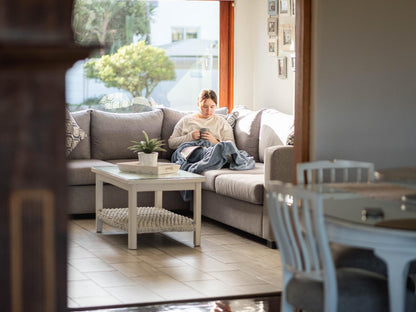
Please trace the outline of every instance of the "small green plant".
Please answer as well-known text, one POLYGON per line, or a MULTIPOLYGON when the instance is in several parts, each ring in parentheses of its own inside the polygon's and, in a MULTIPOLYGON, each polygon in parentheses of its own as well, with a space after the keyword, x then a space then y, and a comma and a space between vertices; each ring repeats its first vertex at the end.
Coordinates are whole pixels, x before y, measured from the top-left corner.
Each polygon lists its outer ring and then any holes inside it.
POLYGON ((161 151, 166 151, 162 146, 164 145, 163 140, 158 140, 154 138, 150 140, 147 134, 143 129, 144 139, 144 141, 130 141, 135 144, 128 147, 128 149, 136 152, 140 152, 149 153, 161 151))

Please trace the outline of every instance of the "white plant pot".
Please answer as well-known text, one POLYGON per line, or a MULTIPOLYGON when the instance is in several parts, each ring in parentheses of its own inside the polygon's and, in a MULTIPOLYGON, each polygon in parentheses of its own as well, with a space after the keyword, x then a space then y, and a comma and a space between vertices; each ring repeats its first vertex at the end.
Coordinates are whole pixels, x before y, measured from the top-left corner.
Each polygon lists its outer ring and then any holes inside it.
POLYGON ((158 152, 149 153, 139 152, 138 154, 138 158, 141 165, 148 166, 157 166, 158 156, 158 152))

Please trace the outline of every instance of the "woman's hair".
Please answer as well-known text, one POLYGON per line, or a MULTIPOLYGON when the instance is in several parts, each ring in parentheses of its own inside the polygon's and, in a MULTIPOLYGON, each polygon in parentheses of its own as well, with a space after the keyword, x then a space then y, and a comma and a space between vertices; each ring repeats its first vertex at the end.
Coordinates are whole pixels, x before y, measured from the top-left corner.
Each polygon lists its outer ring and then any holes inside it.
POLYGON ((217 96, 214 90, 210 89, 202 89, 198 97, 198 103, 207 99, 209 99, 213 100, 216 105, 217 103, 217 96))

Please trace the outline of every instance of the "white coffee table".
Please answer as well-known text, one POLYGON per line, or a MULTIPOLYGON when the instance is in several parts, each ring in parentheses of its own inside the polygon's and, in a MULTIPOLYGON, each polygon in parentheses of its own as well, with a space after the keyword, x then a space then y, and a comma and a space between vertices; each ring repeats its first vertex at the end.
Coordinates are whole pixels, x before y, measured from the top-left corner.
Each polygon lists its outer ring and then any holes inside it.
POLYGON ((207 179, 203 176, 180 170, 177 173, 165 175, 152 175, 122 172, 117 166, 98 166, 91 169, 96 175, 96 227, 97 233, 101 233, 103 223, 128 231, 128 249, 137 249, 137 234, 142 233, 159 232, 190 231, 194 231, 193 240, 194 246, 200 246, 201 224, 201 184, 207 179), (162 203, 162 191, 181 191, 183 190, 193 190, 193 219, 176 214, 163 208, 162 203), (109 183, 122 189, 128 191, 128 208, 103 208, 103 183, 109 183), (137 192, 154 191, 155 195, 154 207, 137 207, 137 192))

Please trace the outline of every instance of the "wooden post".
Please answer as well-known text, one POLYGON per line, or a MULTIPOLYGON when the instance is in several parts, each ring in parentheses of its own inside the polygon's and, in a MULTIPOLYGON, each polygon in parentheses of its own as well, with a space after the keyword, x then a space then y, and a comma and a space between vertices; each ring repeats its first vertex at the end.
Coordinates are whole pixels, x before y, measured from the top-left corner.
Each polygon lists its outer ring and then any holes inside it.
POLYGON ((88 56, 89 50, 74 45, 71 25, 72 1, 48 0, 1 0, 0 5, 0 190, 0 265, 2 269, 0 276, 1 310, 17 312, 23 311, 42 312, 67 311, 67 302, 67 213, 65 138, 65 72, 77 60, 88 56))

